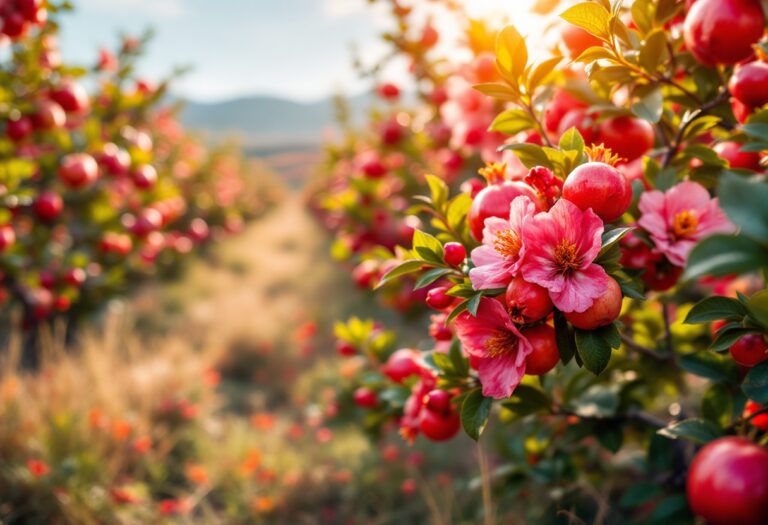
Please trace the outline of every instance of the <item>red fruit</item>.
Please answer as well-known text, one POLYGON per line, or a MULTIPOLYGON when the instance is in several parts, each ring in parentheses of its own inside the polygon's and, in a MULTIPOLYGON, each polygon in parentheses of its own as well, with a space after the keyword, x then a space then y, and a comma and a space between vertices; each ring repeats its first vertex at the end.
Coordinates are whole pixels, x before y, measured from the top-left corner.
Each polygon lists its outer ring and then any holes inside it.
POLYGON ((57 193, 50 191, 44 191, 39 195, 34 204, 34 211, 39 218, 44 221, 51 221, 57 218, 63 210, 64 203, 62 197, 57 193))
POLYGON ((568 54, 573 60, 580 55, 587 49, 594 46, 602 47, 602 41, 585 30, 574 25, 566 24, 563 28, 561 34, 562 40, 568 50, 568 54))
POLYGON ((380 159, 374 152, 364 158, 360 167, 366 177, 373 178, 382 178, 387 172, 386 167, 380 159))
POLYGON ((81 268, 71 268, 65 272, 63 278, 66 283, 74 287, 80 288, 85 282, 87 277, 86 272, 81 268))
POLYGON ((54 304, 54 296, 50 291, 44 288, 38 288, 31 290, 28 294, 27 301, 32 318, 36 320, 46 319, 51 314, 54 304))
POLYGON ((423 29, 420 41, 421 46, 425 48, 430 48, 436 45, 439 39, 439 34, 437 30, 431 24, 427 24, 423 29))
POLYGON ((48 289, 52 289, 56 284, 56 276, 51 271, 43 270, 39 273, 39 283, 41 287, 48 289))
POLYGON ((710 525, 765 525, 768 514, 768 451, 744 438, 731 436, 718 439, 709 443, 698 452, 690 466, 686 486, 689 505, 694 513, 702 518, 710 525))
POLYGON ((632 161, 640 157, 653 147, 655 138, 653 127, 644 120, 626 116, 621 116, 605 120, 599 124, 598 137, 595 142, 602 142, 604 146, 628 162, 632 161))
POLYGON ((132 233, 139 237, 146 237, 151 233, 158 230, 162 227, 163 222, 161 213, 155 209, 151 208, 148 208, 143 210, 137 218, 135 223, 131 229, 132 233))
POLYGON ((757 61, 739 66, 738 65, 728 83, 729 90, 733 97, 744 105, 750 107, 760 107, 768 103, 768 92, 765 88, 768 83, 768 63, 760 61, 757 61))
POLYGON ((444 245, 444 261, 451 266, 460 266, 466 261, 466 249, 461 243, 455 242, 449 242, 444 245))
POLYGON ((58 172, 59 178, 67 185, 73 188, 81 188, 89 185, 96 181, 98 177, 98 165, 93 157, 85 153, 75 153, 64 156, 61 161, 58 172))
POLYGON ((684 24, 684 37, 686 46, 698 61, 706 65, 735 64, 748 58, 753 54, 753 46, 763 37, 765 18, 759 0, 698 0, 687 13, 684 24))
POLYGON ((557 347, 554 328, 546 324, 544 324, 525 329, 521 333, 529 342, 534 350, 526 357, 526 364, 525 373, 529 375, 541 375, 545 374, 554 368, 560 360, 560 356, 557 347))
POLYGON ((15 6, 18 11, 28 22, 35 23, 38 19, 38 11, 42 8, 43 0, 16 0, 15 6))
POLYGON ((143 164, 134 168, 131 172, 131 177, 136 187, 142 189, 148 189, 153 187, 157 181, 157 172, 153 166, 148 164, 143 164))
POLYGON ((354 403, 363 408, 375 408, 378 404, 378 397, 376 391, 373 390, 366 387, 359 387, 354 391, 353 395, 354 403))
POLYGON ((32 117, 35 127, 41 130, 50 130, 63 127, 66 123, 66 114, 64 110, 58 103, 47 99, 39 101, 36 105, 36 111, 32 117))
POLYGON ((496 81, 500 78, 499 73, 496 67, 496 59, 493 53, 485 52, 477 56, 472 65, 472 66, 477 83, 488 83, 496 81))
POLYGON ((26 116, 21 116, 17 119, 13 120, 8 120, 6 126, 6 134, 8 138, 16 142, 22 141, 33 132, 33 127, 32 120, 26 116))
POLYGON ((100 249, 106 253, 114 253, 125 256, 131 252, 132 248, 132 239, 126 234, 114 232, 106 232, 104 235, 100 243, 100 249))
POLYGON ((391 83, 386 83, 379 86, 378 91, 379 96, 384 99, 391 101, 395 100, 399 97, 400 93, 399 88, 395 85, 391 83))
POLYGON ((509 218, 511 202, 517 197, 522 195, 530 198, 537 206, 537 210, 540 209, 540 202, 534 190, 526 184, 518 181, 505 181, 499 184, 491 184, 479 192, 474 199, 469 212, 468 217, 471 232, 474 238, 481 242, 482 239, 485 219, 491 217, 509 218))
POLYGON ((54 299, 53 308, 60 312, 64 312, 69 310, 71 306, 71 301, 68 297, 64 296, 58 296, 54 299))
MULTIPOLYGON (((768 431, 768 411, 748 419, 751 425, 763 431, 768 431)), ((763 411, 765 408, 764 406, 751 400, 748 400, 745 406, 742 416, 746 419, 756 413, 763 411)))
POLYGON ((112 143, 105 143, 98 157, 99 164, 111 175, 118 176, 126 174, 131 164, 131 158, 128 152, 112 143))
POLYGON ((745 123, 748 118, 751 115, 753 108, 749 106, 745 105, 736 99, 732 97, 731 102, 732 111, 736 119, 740 123, 745 123))
POLYGON ((747 334, 741 338, 729 348, 730 353, 733 359, 739 364, 745 367, 752 367, 767 360, 768 358, 768 347, 762 334, 747 334))
POLYGON ((683 271, 683 268, 670 263, 667 258, 658 254, 653 254, 657 257, 645 266, 645 272, 641 277, 650 290, 659 291, 664 291, 669 289, 677 283, 683 271))
POLYGON ((613 222, 622 216, 630 206, 632 198, 632 189, 630 183, 620 171, 611 165, 599 162, 591 162, 579 166, 569 174, 563 186, 562 196, 583 210, 592 209, 604 222, 613 222))
POLYGON ((519 274, 509 282, 505 297, 507 306, 510 316, 515 323, 526 324, 535 322, 544 318, 553 310, 553 304, 547 290, 539 285, 525 281, 519 274))
POLYGON ((416 350, 404 348, 396 351, 390 356, 382 368, 382 372, 393 381, 397 383, 401 383, 407 378, 414 375, 418 375, 422 373, 422 367, 420 363, 421 359, 421 354, 416 350))
POLYGON ((2 19, 2 32, 11 38, 17 38, 24 34, 26 30, 26 22, 23 16, 17 12, 11 12, 4 15, 2 19))
POLYGON ((336 343, 337 353, 341 356, 345 357, 349 357, 353 356, 357 354, 357 350, 354 345, 346 341, 340 340, 336 343))
POLYGON ((585 144, 590 145, 594 143, 597 135, 594 119, 585 109, 578 108, 567 112, 562 118, 558 126, 557 135, 561 136, 570 128, 575 127, 584 140, 585 144))
POLYGON ((362 262, 355 267, 352 272, 352 278, 357 286, 362 289, 367 289, 372 287, 375 281, 377 281, 379 276, 379 266, 376 260, 369 259, 362 262))
POLYGON ((429 410, 422 410, 419 421, 419 429, 427 438, 433 441, 445 441, 450 439, 458 433, 461 425, 459 415, 454 412, 446 416, 429 410))
POLYGON ((208 237, 210 233, 210 229, 207 223, 204 219, 200 218, 196 218, 191 221, 189 230, 189 234, 192 239, 197 242, 201 242, 205 241, 208 237))
POLYGON ((452 395, 443 390, 436 389, 429 392, 424 398, 425 409, 446 416, 452 412, 453 408, 451 404, 452 395))
POLYGON ((403 127, 395 121, 388 121, 381 126, 380 134, 382 143, 386 145, 393 146, 397 144, 402 140, 404 133, 403 127))
POLYGON ((439 311, 453 305, 455 298, 446 294, 448 287, 435 287, 428 291, 426 298, 426 302, 429 307, 439 311))
POLYGON ((719 156, 728 161, 731 168, 740 168, 755 171, 761 170, 760 161, 760 154, 755 152, 745 152, 741 151, 742 145, 736 142, 730 141, 724 141, 715 145, 713 149, 719 156))
POLYGON ((78 113, 86 111, 90 104, 88 94, 84 88, 78 83, 72 80, 64 80, 60 86, 50 92, 50 98, 61 106, 65 111, 78 113))
POLYGON ((585 330, 592 330, 612 323, 620 314, 622 303, 622 293, 619 285, 614 279, 609 277, 608 284, 603 295, 599 296, 588 309, 583 312, 573 312, 565 313, 565 317, 571 324, 577 328, 585 330))
POLYGON ((551 133, 557 132, 561 121, 565 114, 574 109, 583 108, 587 108, 586 104, 572 96, 566 91, 562 89, 557 89, 552 98, 547 105, 544 112, 544 122, 546 130, 551 133))
POLYGON ((0 252, 4 251, 15 243, 16 239, 15 231, 11 225, 5 224, 7 225, 0 225, 0 252))

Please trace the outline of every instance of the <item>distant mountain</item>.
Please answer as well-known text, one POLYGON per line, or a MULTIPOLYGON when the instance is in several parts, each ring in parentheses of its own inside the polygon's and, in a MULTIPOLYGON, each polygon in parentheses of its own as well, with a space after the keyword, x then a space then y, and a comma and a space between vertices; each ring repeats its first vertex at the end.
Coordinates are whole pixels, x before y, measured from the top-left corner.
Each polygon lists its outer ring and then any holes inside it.
MULTIPOLYGON (((182 121, 186 128, 202 131, 214 140, 229 137, 238 137, 246 148, 253 149, 293 148, 297 146, 317 145, 322 141, 324 133, 333 128, 335 121, 335 110, 333 98, 328 98, 315 102, 305 103, 269 96, 251 96, 219 102, 209 103, 186 101, 182 115, 182 121)), ((372 101, 372 94, 363 94, 348 99, 351 114, 360 116, 372 101)))

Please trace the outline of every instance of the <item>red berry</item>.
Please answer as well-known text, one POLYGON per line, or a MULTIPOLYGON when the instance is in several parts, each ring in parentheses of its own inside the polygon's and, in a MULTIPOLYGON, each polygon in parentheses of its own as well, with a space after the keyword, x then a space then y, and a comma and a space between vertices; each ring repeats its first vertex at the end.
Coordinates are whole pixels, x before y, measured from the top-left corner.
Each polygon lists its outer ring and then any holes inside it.
POLYGON ((349 357, 353 356, 357 354, 357 350, 355 346, 348 342, 347 341, 339 340, 336 344, 337 353, 344 357, 349 357))
POLYGON ((576 129, 582 137, 586 145, 593 144, 597 136, 597 132, 594 119, 590 113, 585 109, 579 108, 567 112, 561 120, 557 129, 557 135, 561 136, 572 127, 576 129))
POLYGON ((162 226, 163 221, 160 212, 152 208, 148 208, 143 210, 142 210, 131 230, 137 237, 146 237, 151 233, 160 229, 162 226))
POLYGON ((701 449, 695 457, 690 467, 687 480, 687 491, 688 501, 692 511, 703 519, 710 525, 764 525, 768 510, 768 451, 746 439, 741 437, 724 437, 711 442, 701 449))
POLYGON ((667 258, 658 254, 653 254, 657 256, 644 267, 645 272, 640 276, 649 289, 656 291, 664 291, 669 289, 677 283, 684 269, 671 263, 667 258))
POLYGON ((732 358, 739 364, 746 367, 752 367, 767 360, 768 358, 768 347, 762 334, 747 334, 734 343, 729 349, 732 358))
POLYGON ((745 152, 741 150, 742 145, 733 141, 724 141, 715 145, 713 149, 718 155, 729 162, 730 167, 735 168, 740 168, 755 171, 761 170, 760 161, 760 154, 755 152, 745 152))
POLYGON ((461 243, 455 242, 449 242, 444 245, 444 259, 445 263, 454 266, 460 266, 466 261, 466 249, 461 243))
POLYGON ((389 146, 393 146, 397 144, 402 140, 404 133, 403 127, 398 123, 394 121, 388 121, 381 126, 380 134, 382 143, 389 146))
POLYGON ((44 191, 39 195, 34 204, 34 210, 37 216, 42 220, 47 222, 55 219, 62 213, 64 204, 62 197, 57 193, 50 191, 44 191))
POLYGON ((416 350, 404 348, 396 351, 390 356, 382 368, 382 372, 393 381, 397 383, 401 383, 407 378, 414 375, 420 375, 422 372, 422 367, 420 363, 421 359, 421 354, 416 350))
POLYGON ((421 46, 425 48, 430 48, 436 45, 439 39, 439 34, 437 30, 431 24, 427 24, 423 29, 420 41, 421 46))
POLYGON ((41 130, 49 130, 61 128, 66 124, 66 113, 62 107, 56 102, 49 100, 41 100, 36 105, 36 111, 32 117, 35 127, 41 130))
POLYGON ((112 143, 105 143, 101 152, 98 156, 99 163, 108 174, 115 176, 127 174, 131 164, 131 158, 128 152, 112 143))
POLYGON ((354 391, 353 396, 354 402, 359 406, 363 408, 375 408, 378 404, 378 397, 376 391, 373 390, 366 387, 359 387, 354 391))
POLYGON ((70 285, 78 288, 82 286, 85 282, 87 277, 86 272, 81 268, 71 268, 65 272, 63 277, 65 282, 70 285))
POLYGON ((0 225, 0 252, 4 251, 14 244, 16 241, 16 237, 14 229, 11 225, 5 224, 7 225, 0 225))
POLYGON ((98 177, 98 165, 93 157, 85 153, 75 153, 66 155, 62 159, 59 167, 58 174, 59 178, 67 185, 73 188, 81 188, 89 185, 96 181, 98 177))
MULTIPOLYGON (((764 412, 749 419, 751 425, 763 431, 768 431, 768 412, 764 412)), ((751 400, 748 400, 745 406, 742 416, 746 419, 756 413, 763 411, 765 408, 764 406, 751 400)))
POLYGON ((453 408, 451 403, 452 395, 443 390, 436 389, 429 392, 424 399, 425 408, 435 413, 447 416, 452 412, 453 408))
POLYGON ((550 314, 553 309, 553 304, 547 290, 539 285, 525 281, 519 274, 509 282, 505 297, 507 306, 510 316, 515 323, 526 324, 538 321, 550 314))
POLYGON ((600 123, 598 130, 598 139, 594 142, 602 142, 606 148, 610 149, 621 158, 629 162, 641 157, 654 146, 655 137, 653 127, 644 120, 626 116, 622 116, 608 119, 600 123))
POLYGON ((426 302, 429 307, 438 310, 442 310, 452 305, 455 298, 447 294, 448 288, 446 287, 435 287, 428 291, 426 298, 426 302))
POLYGON ((393 101, 397 99, 400 95, 400 91, 398 87, 391 83, 385 83, 379 86, 378 91, 379 96, 384 99, 389 101, 393 101))
POLYGON ((560 357, 556 342, 554 328, 546 324, 536 326, 524 329, 520 334, 527 338, 533 349, 531 353, 526 357, 526 364, 525 373, 529 375, 541 375, 545 374, 554 368, 560 360, 560 357))
POLYGON ((763 37, 765 18, 759 0, 698 0, 687 13, 684 24, 684 37, 686 46, 698 61, 706 65, 735 64, 748 58, 753 54, 753 46, 763 37))
POLYGON ((374 178, 374 179, 383 177, 387 172, 387 168, 376 153, 372 152, 371 153, 363 157, 360 167, 364 175, 369 178, 374 178))
POLYGON ((454 412, 446 416, 429 410, 422 410, 420 415, 419 424, 420 431, 429 439, 433 441, 445 441, 450 439, 456 435, 460 429, 461 424, 459 415, 454 412))
POLYGON ((72 80, 65 80, 55 89, 50 92, 50 98, 61 106, 66 112, 85 112, 89 107, 90 103, 88 94, 84 88, 78 83, 72 80))
POLYGON ((47 289, 52 289, 56 284, 56 277, 53 272, 46 270, 42 270, 39 274, 38 278, 40 286, 47 289))
POLYGON ((565 313, 565 317, 571 324, 577 328, 585 330, 592 330, 612 323, 620 314, 622 303, 622 294, 619 284, 612 278, 608 278, 608 285, 602 295, 598 297, 588 309, 583 312, 573 312, 565 313))
POLYGON ((71 301, 68 297, 59 295, 55 297, 53 305, 54 309, 60 312, 64 312, 69 310, 71 306, 71 301))
POLYGON ((378 280, 379 274, 379 266, 376 260, 369 259, 364 261, 363 261, 354 268, 352 272, 352 277, 355 283, 359 288, 364 289, 371 288, 376 280, 378 280))
POLYGON ((598 46, 602 46, 602 41, 585 30, 577 26, 570 24, 566 24, 561 31, 561 37, 564 44, 568 51, 570 58, 575 59, 590 47, 598 46))
POLYGON ((6 135, 12 140, 16 142, 22 141, 30 135, 33 131, 33 127, 32 120, 26 116, 21 116, 14 120, 8 120, 6 126, 6 135))
POLYGON ((614 167, 604 163, 596 162, 591 162, 579 166, 569 174, 563 186, 562 196, 583 210, 592 209, 604 222, 613 222, 622 216, 630 206, 632 198, 632 189, 630 184, 622 173, 614 167))
POLYGON ((205 241, 208 237, 210 233, 210 229, 207 223, 204 219, 200 218, 196 218, 191 221, 189 229, 189 234, 192 239, 197 242, 201 242, 205 241))
POLYGON ((514 181, 505 181, 499 184, 491 184, 479 192, 474 199, 469 212, 468 217, 471 233, 478 242, 482 240, 485 219, 491 217, 509 218, 511 202, 518 196, 528 196, 537 206, 540 210, 540 202, 533 189, 525 183, 514 181))
POLYGON ((553 133, 557 132, 561 121, 565 114, 574 109, 582 108, 586 108, 588 105, 577 99, 563 89, 557 89, 552 98, 547 105, 544 112, 544 124, 547 132, 553 133))
POLYGON ((732 97, 731 102, 732 111, 736 119, 740 123, 745 123, 748 118, 751 115, 753 108, 742 103, 738 100, 732 97))
POLYGON ((100 242, 100 249, 105 253, 113 253, 125 256, 131 252, 132 248, 132 239, 126 234, 114 232, 106 232, 100 242))
POLYGON ((744 65, 738 66, 731 77, 728 84, 729 90, 733 97, 745 106, 752 107, 760 107, 768 103, 768 93, 765 88, 768 83, 768 64, 761 61, 756 61, 744 65))
POLYGON ((148 164, 143 164, 134 168, 131 172, 131 177, 136 187, 142 189, 148 189, 153 187, 157 181, 157 172, 153 166, 148 164))

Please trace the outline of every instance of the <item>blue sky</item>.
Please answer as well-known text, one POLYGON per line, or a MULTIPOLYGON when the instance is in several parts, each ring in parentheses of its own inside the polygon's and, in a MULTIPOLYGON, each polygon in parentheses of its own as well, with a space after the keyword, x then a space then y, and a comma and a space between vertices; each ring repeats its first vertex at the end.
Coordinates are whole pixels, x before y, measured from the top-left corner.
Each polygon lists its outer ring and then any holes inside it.
POLYGON ((117 32, 138 33, 150 26, 157 31, 143 64, 141 72, 151 78, 157 78, 178 65, 191 65, 194 69, 176 84, 175 92, 200 100, 219 100, 241 95, 266 93, 307 100, 320 98, 341 88, 351 92, 362 89, 351 68, 350 43, 357 43, 365 55, 374 56, 382 51, 378 39, 377 17, 364 0, 75 0, 76 11, 63 17, 61 42, 65 60, 81 63, 93 63, 98 47, 115 45, 117 32))

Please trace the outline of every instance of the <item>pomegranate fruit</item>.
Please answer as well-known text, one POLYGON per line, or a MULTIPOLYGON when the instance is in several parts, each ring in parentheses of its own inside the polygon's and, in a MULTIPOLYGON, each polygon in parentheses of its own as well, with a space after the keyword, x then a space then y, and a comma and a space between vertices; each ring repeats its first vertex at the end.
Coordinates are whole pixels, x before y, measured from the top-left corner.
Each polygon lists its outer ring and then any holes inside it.
POLYGON ((628 116, 621 116, 608 119, 599 124, 596 142, 602 142, 604 146, 620 157, 629 162, 641 157, 654 146, 655 137, 653 127, 644 120, 628 116))
POLYGON ((632 189, 630 183, 620 171, 611 165, 600 162, 591 162, 579 166, 569 174, 563 186, 562 196, 583 210, 592 209, 604 222, 613 222, 622 216, 630 206, 632 198, 632 189))
POLYGON ((536 326, 524 329, 521 333, 527 339, 534 350, 526 357, 526 366, 525 373, 529 375, 543 375, 550 371, 556 366, 560 359, 555 337, 555 332, 554 328, 546 324, 536 326))
POLYGON ((728 87, 732 96, 742 104, 749 107, 759 107, 768 103, 768 92, 765 88, 768 83, 768 63, 760 61, 757 61, 738 66, 729 80, 728 87))
POLYGON ((507 308, 512 319, 516 323, 524 324, 531 323, 538 321, 549 315, 553 309, 553 304, 546 289, 536 284, 525 281, 520 274, 511 280, 507 288, 505 296, 507 308))
POLYGON ((687 13, 684 24, 684 39, 687 48, 699 62, 708 66, 735 64, 748 58, 753 54, 752 46, 760 40, 764 33, 765 18, 760 2, 756 0, 697 0, 687 13))
POLYGON ((613 278, 609 278, 605 292, 595 300, 589 308, 583 312, 568 312, 564 314, 566 318, 574 327, 584 330, 593 330, 600 327, 608 325, 617 319, 620 313, 622 304, 622 293, 619 285, 613 278))
POLYGON ((747 334, 742 337, 728 349, 733 359, 739 364, 746 367, 752 367, 768 359, 768 346, 762 334, 747 334))

